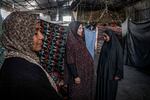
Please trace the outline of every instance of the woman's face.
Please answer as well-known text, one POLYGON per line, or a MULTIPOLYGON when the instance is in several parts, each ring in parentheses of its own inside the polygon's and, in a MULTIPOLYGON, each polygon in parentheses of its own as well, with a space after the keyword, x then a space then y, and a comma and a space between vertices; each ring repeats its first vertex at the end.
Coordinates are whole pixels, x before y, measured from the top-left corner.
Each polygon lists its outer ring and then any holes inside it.
POLYGON ((77 34, 82 37, 83 37, 83 25, 81 23, 77 31, 77 34))
POLYGON ((42 31, 41 33, 42 29, 42 26, 41 28, 40 23, 37 23, 36 26, 36 31, 33 37, 33 51, 36 51, 37 52, 41 50, 43 42, 44 37, 43 36, 42 31))

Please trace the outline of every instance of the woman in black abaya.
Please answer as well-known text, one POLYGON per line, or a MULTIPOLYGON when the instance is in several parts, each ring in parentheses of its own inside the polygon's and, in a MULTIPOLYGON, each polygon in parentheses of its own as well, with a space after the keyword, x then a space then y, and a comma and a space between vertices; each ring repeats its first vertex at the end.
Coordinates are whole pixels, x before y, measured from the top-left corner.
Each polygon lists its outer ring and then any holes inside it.
POLYGON ((104 40, 106 40, 103 45, 101 51, 98 64, 97 75, 96 96, 96 100, 115 100, 117 91, 118 84, 118 80, 122 79, 123 77, 123 54, 121 46, 118 39, 116 37, 114 32, 110 30, 106 30, 105 32, 106 34, 104 35, 106 39, 104 40))

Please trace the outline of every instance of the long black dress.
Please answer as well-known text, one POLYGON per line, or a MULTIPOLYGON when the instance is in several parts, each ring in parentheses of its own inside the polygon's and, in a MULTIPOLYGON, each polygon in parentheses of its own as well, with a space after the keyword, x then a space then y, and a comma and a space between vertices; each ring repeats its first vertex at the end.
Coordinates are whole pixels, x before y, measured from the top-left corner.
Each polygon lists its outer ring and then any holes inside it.
POLYGON ((110 41, 108 42, 104 42, 104 43, 102 47, 99 59, 97 73, 97 79, 96 96, 96 100, 115 100, 117 91, 118 84, 118 80, 114 80, 115 75, 121 79, 123 78, 123 54, 121 46, 114 32, 110 30, 106 30, 106 34, 110 37, 110 41))
POLYGON ((0 96, 2 100, 8 100, 9 98, 13 100, 62 100, 61 98, 56 92, 49 82, 48 78, 47 77, 43 71, 39 66, 24 59, 19 57, 11 57, 13 58, 8 58, 5 60, 3 65, 0 71, 0 96))

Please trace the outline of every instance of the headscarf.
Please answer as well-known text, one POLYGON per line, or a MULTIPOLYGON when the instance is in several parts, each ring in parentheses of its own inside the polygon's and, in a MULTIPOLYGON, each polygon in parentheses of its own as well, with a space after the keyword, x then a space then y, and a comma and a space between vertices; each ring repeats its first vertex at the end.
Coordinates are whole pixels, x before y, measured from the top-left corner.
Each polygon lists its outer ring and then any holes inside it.
POLYGON ((33 38, 34 34, 36 31, 36 26, 37 18, 38 16, 34 14, 30 14, 29 12, 23 12, 15 11, 17 12, 13 12, 3 21, 2 26, 3 32, 1 41, 3 46, 4 46, 6 50, 5 54, 5 58, 15 57, 19 57, 24 58, 30 61, 31 60, 27 58, 31 58, 33 59, 37 62, 39 62, 39 60, 36 53, 33 50, 32 52, 33 46, 33 38))
POLYGON ((75 37, 76 38, 80 36, 77 34, 77 32, 79 27, 81 23, 77 21, 74 21, 69 24, 69 28, 71 32, 75 37))

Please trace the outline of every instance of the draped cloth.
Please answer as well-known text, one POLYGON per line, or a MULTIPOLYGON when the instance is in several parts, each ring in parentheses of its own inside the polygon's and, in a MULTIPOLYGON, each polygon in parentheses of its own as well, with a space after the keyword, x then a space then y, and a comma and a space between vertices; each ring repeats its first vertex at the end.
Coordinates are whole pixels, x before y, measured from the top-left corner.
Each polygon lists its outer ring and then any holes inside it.
POLYGON ((127 28, 126 35, 124 37, 124 41, 125 45, 124 50, 124 60, 126 65, 134 66, 134 67, 142 69, 149 68, 150 70, 149 64, 150 66, 150 45, 149 47, 150 41, 150 21, 140 22, 142 23, 136 23, 129 20, 125 20, 127 21, 127 28))
POLYGON ((67 33, 67 28, 63 26, 57 24, 51 23, 41 20, 41 25, 43 28, 44 29, 43 32, 44 37, 43 44, 40 54, 39 53, 40 59, 40 63, 42 66, 49 74, 53 79, 57 85, 58 89, 60 88, 60 83, 63 79, 64 73, 64 60, 65 48, 67 33))
POLYGON ((97 77, 96 94, 96 100, 115 100, 117 91, 118 81, 113 79, 115 78, 114 77, 118 76, 121 80, 123 77, 123 54, 121 46, 119 42, 119 41, 115 35, 115 33, 111 30, 106 30, 105 33, 110 37, 110 41, 108 42, 104 42, 104 43, 101 50, 98 64, 97 73, 97 77))
POLYGON ((72 64, 76 67, 79 78, 80 76, 81 82, 79 85, 77 85, 74 83, 74 79, 68 67, 69 66, 65 66, 65 79, 68 85, 69 89, 69 100, 93 100, 92 95, 93 82, 94 72, 94 68, 93 63, 94 63, 92 58, 86 47, 86 45, 83 40, 83 38, 78 35, 77 32, 78 29, 80 24, 79 22, 73 22, 69 25, 70 31, 67 38, 66 51, 66 65, 72 64))

